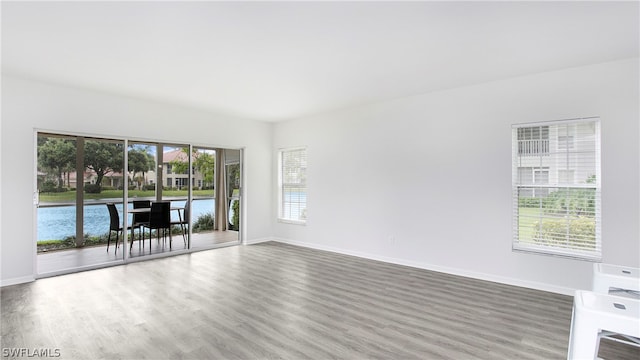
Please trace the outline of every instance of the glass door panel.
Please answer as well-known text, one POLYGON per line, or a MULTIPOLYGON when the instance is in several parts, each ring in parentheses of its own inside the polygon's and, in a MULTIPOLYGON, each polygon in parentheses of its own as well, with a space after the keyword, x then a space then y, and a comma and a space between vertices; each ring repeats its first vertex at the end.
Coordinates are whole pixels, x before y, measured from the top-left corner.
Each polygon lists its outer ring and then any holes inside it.
POLYGON ((149 234, 149 220, 151 203, 156 199, 157 183, 156 168, 157 170, 156 154, 157 148, 156 144, 139 142, 129 142, 127 150, 128 166, 128 191, 127 208, 129 212, 128 217, 128 223, 133 226, 133 239, 130 248, 130 256, 135 257, 149 255, 153 249, 149 234), (133 213, 136 211, 141 211, 138 213, 133 213))
POLYGON ((83 255, 91 253, 92 257, 84 256, 86 262, 92 265, 114 261, 122 261, 127 248, 125 239, 131 234, 127 231, 119 231, 124 225, 122 208, 123 204, 125 180, 123 175, 124 165, 124 142, 117 140, 109 140, 94 138, 80 138, 78 140, 78 154, 82 159, 83 169, 82 200, 78 209, 82 209, 83 215, 83 232, 82 241, 76 244, 84 249, 83 255), (111 203, 116 209, 115 213, 108 210, 111 203))
POLYGON ((191 248, 199 249, 212 247, 214 243, 215 193, 215 172, 216 150, 212 148, 193 147, 193 171, 194 169, 192 200, 190 216, 191 224, 191 248))
POLYGON ((37 199, 36 203, 37 211, 37 227, 36 232, 38 272, 43 273, 52 272, 70 267, 70 264, 61 264, 61 257, 57 256, 66 251, 75 249, 76 237, 76 139, 71 137, 40 133, 37 137, 37 199))
POLYGON ((210 248, 226 244, 237 243, 239 239, 240 219, 240 171, 241 167, 240 158, 240 150, 196 148, 194 152, 194 161, 196 173, 207 180, 207 187, 209 179, 213 179, 213 189, 202 190, 198 192, 194 190, 193 205, 192 248, 210 248))
POLYGON ((238 150, 225 149, 225 171, 227 186, 227 193, 229 204, 229 230, 239 232, 240 228, 240 208, 241 200, 240 202, 241 178, 241 164, 240 160, 242 151, 238 150))
POLYGON ((114 261, 123 261, 124 251, 116 251, 115 241, 117 236, 120 249, 122 249, 122 234, 111 230, 111 216, 105 204, 112 203, 117 206, 122 206, 123 193, 122 186, 123 182, 122 169, 124 154, 122 141, 111 141, 72 136, 39 133, 37 137, 37 189, 38 193, 37 210, 37 270, 39 274, 66 272, 70 270, 89 267, 114 261))
POLYGON ((188 205, 190 183, 193 183, 193 169, 190 158, 188 145, 161 144, 157 146, 161 151, 161 167, 162 171, 157 172, 160 176, 158 183, 164 185, 157 191, 157 201, 170 202, 170 220, 171 224, 169 232, 166 236, 162 235, 157 241, 159 245, 158 251, 174 251, 188 249, 189 247, 188 225, 185 220, 187 212, 189 212, 188 205))

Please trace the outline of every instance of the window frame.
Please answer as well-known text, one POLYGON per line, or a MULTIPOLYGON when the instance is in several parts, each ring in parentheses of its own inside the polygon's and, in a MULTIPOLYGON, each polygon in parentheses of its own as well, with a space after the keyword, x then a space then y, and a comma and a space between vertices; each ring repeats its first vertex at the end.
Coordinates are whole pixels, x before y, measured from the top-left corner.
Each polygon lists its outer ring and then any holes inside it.
POLYGON ((285 153, 303 151, 305 163, 308 157, 307 152, 307 148, 303 146, 299 146, 295 147, 283 148, 278 149, 278 163, 277 167, 278 179, 278 197, 277 222, 300 225, 305 225, 307 221, 306 213, 307 197, 306 167, 304 169, 305 176, 304 177, 304 184, 302 185, 304 197, 304 216, 296 218, 287 217, 285 213, 286 204, 285 195, 286 194, 285 187, 296 187, 297 183, 285 183, 284 181, 283 170, 284 162, 283 160, 285 153))
POLYGON ((601 227, 602 223, 601 210, 601 124, 599 116, 584 118, 532 123, 512 124, 512 251, 525 252, 557 256, 590 261, 602 261, 602 244, 601 227), (551 193, 555 190, 569 197, 562 199, 573 199, 573 192, 588 191, 580 197, 586 201, 593 201, 593 215, 590 210, 586 215, 574 212, 569 207, 560 215, 544 205, 544 199, 539 200, 539 208, 533 210, 533 215, 540 226, 535 234, 528 235, 520 227, 521 215, 533 219, 529 214, 521 214, 521 208, 530 207, 526 205, 521 205, 520 201, 530 200, 527 196, 521 198, 521 194, 532 189, 534 194, 539 189, 543 189, 551 193), (548 126, 550 133, 558 132, 563 126, 573 133, 556 135, 555 139, 559 140, 559 136, 570 135, 574 138, 569 146, 554 146, 556 153, 541 152, 537 154, 524 153, 520 152, 523 128, 548 126), (535 180, 528 184, 519 182, 522 168, 529 167, 526 163, 539 160, 538 168, 543 169, 545 162, 556 161, 551 158, 565 152, 580 159, 578 167, 571 168, 557 164, 548 169, 550 177, 556 179, 548 184, 536 184, 535 180), (556 221, 553 219, 566 220, 567 241, 554 243, 545 236, 555 236, 563 232, 551 232, 545 235, 545 220, 556 221), (593 146, 592 151, 586 153, 579 151, 577 142, 583 141, 575 129, 581 126, 593 126, 593 139, 584 138, 586 146, 593 146), (581 231, 571 233, 574 223, 585 220, 593 223, 593 248, 589 245, 590 239, 582 237, 581 231), (564 171, 573 171, 573 182, 560 181, 560 174, 564 171), (589 173, 594 172, 595 179, 587 178, 578 181, 578 172, 589 173), (557 176, 553 176, 555 170, 557 176))

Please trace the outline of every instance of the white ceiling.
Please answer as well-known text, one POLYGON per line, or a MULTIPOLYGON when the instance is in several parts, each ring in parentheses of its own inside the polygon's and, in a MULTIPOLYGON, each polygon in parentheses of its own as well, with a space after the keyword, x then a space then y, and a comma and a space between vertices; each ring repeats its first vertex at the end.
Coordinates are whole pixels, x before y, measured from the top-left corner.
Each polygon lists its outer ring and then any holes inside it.
POLYGON ((2 2, 2 69, 3 73, 206 109, 218 113, 267 121, 276 121, 311 115, 356 105, 539 72, 639 56, 639 2, 607 2, 31 2, 2 2))

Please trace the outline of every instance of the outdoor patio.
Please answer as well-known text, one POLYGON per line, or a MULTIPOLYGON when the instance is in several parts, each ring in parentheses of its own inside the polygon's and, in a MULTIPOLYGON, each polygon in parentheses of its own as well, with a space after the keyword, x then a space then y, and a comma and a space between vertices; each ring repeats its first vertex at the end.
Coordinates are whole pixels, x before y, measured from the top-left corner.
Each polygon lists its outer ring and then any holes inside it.
MULTIPOLYGON (((107 253, 105 245, 41 253, 37 255, 37 274, 42 274, 63 272, 63 271, 113 262, 121 262, 123 258, 123 246, 121 242, 116 253, 115 248, 115 242, 112 242, 107 253)), ((169 236, 164 244, 162 238, 151 238, 151 252, 149 248, 149 239, 145 239, 143 249, 135 240, 129 258, 137 258, 167 252, 183 251, 187 248, 181 234, 174 234, 171 249, 169 247, 169 236)), ((240 235, 237 231, 212 231, 191 234, 191 249, 207 249, 221 245, 237 243, 240 235)))

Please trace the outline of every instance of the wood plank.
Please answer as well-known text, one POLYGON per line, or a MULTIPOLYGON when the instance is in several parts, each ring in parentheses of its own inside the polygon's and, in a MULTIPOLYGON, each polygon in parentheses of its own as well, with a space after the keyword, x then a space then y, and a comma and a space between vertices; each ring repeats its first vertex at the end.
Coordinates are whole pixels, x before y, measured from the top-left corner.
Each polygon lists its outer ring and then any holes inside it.
MULTIPOLYGON (((105 358, 156 359, 200 358, 233 359, 279 358, 290 359, 349 359, 372 358, 415 359, 566 359, 572 304, 571 297, 429 271, 277 243, 271 242, 247 246, 235 246, 38 280, 32 283, 1 288, 2 348, 58 348, 63 359, 105 358)), ((603 342, 599 356, 614 359, 639 359, 639 350, 620 344, 603 342)))

